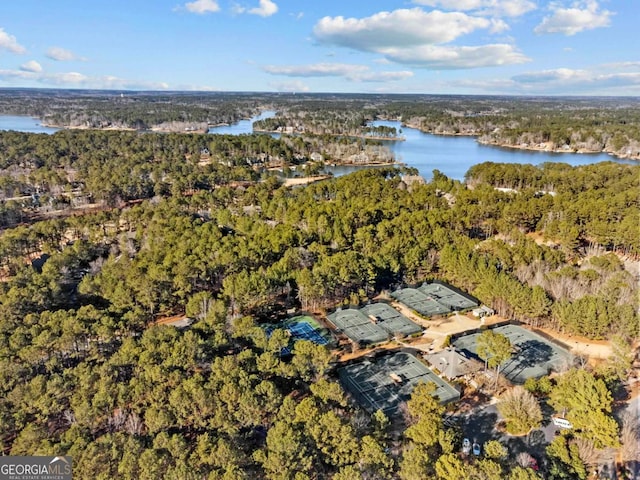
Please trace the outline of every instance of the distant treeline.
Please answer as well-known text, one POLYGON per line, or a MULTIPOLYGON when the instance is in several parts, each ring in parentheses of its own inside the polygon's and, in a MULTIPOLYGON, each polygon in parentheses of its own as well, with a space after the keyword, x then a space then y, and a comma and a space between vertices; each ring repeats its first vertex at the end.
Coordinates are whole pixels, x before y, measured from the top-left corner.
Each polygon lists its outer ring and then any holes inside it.
MULTIPOLYGON (((90 92, 74 92, 51 90, 1 90, 0 95, 0 112, 35 116, 50 124, 94 128, 130 128, 140 130, 156 128, 172 131, 202 130, 207 124, 232 123, 265 110, 277 110, 277 117, 257 122, 256 128, 296 133, 364 136, 372 134, 368 122, 375 119, 396 119, 429 133, 472 135, 477 136, 481 142, 518 148, 595 152, 608 152, 620 157, 640 158, 640 101, 636 98, 583 98, 468 96, 405 95, 230 93, 90 92)), ((385 137, 391 132, 382 132, 385 137)))

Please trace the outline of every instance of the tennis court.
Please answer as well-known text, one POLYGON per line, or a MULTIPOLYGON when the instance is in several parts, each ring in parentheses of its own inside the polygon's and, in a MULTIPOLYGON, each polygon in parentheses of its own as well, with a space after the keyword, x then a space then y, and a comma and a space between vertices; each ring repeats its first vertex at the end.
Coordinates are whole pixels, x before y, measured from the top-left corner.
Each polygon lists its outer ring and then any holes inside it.
MULTIPOLYGON (((505 325, 492 329, 495 333, 499 333, 507 337, 514 347, 514 355, 501 366, 501 371, 512 383, 522 384, 529 378, 538 378, 548 374, 552 370, 556 371, 572 361, 572 356, 567 350, 549 341, 540 335, 515 325, 505 325)), ((458 338, 453 343, 456 349, 466 351, 477 358, 477 339, 481 333, 476 333, 458 338)))
POLYGON ((479 304, 475 299, 458 291, 447 285, 436 282, 431 283, 424 283, 422 286, 418 287, 418 290, 430 297, 435 299, 439 303, 448 307, 453 311, 463 310, 475 307, 479 304))
POLYGON ((346 309, 339 310, 327 316, 329 320, 337 329, 345 334, 352 340, 361 344, 373 344, 383 342, 389 340, 389 333, 380 326, 372 322, 367 316, 357 309, 346 309))
POLYGON ((294 340, 306 340, 311 341, 319 345, 324 345, 328 344, 328 340, 321 335, 317 330, 312 327, 309 323, 304 322, 302 323, 296 323, 289 325, 285 327, 290 333, 294 340))
POLYGON ((411 288, 405 288, 394 291, 391 295, 394 298, 416 312, 424 316, 428 317, 450 313, 451 309, 447 306, 439 302, 434 298, 417 289, 411 288))
POLYGON ((288 346, 281 349, 281 356, 286 356, 292 353, 293 343, 298 340, 307 340, 315 343, 319 345, 327 345, 330 340, 328 332, 324 335, 321 333, 319 323, 313 318, 305 316, 298 316, 275 325, 269 325, 263 326, 268 337, 274 330, 279 329, 287 330, 290 334, 291 340, 288 346))
POLYGON ((401 334, 407 336, 422 332, 422 327, 413 322, 392 307, 385 303, 374 303, 361 308, 360 312, 374 321, 391 335, 401 334))
POLYGON ((379 409, 389 416, 395 416, 400 414, 402 404, 408 400, 415 386, 421 382, 427 383, 432 382, 437 386, 434 394, 442 404, 458 400, 460 395, 458 391, 431 371, 414 356, 404 352, 398 352, 347 366, 338 370, 338 374, 343 385, 363 408, 372 413, 379 409))
POLYGON ((446 314, 454 311, 458 311, 476 307, 479 303, 470 296, 463 293, 452 287, 439 282, 425 283, 416 288, 405 288, 394 291, 391 296, 421 315, 428 317, 446 314))

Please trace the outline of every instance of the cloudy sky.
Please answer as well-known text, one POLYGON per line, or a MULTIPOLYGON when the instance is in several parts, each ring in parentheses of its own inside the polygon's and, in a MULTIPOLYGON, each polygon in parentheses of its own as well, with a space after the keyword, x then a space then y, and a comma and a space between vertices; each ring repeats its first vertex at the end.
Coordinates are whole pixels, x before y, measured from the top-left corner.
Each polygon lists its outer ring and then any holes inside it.
POLYGON ((265 0, 119 0, 99 1, 75 0, 3 0, 0 5, 0 87, 36 87, 171 90, 358 92, 483 94, 608 95, 640 95, 640 51, 635 40, 640 23, 640 0, 265 0))

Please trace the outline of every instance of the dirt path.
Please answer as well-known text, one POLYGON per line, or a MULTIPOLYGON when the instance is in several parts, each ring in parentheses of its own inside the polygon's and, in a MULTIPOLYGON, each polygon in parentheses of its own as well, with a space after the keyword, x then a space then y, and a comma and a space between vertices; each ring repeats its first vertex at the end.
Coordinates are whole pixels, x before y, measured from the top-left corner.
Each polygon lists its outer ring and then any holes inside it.
POLYGON ((321 176, 306 177, 292 178, 288 178, 284 180, 283 185, 288 187, 291 186, 304 185, 312 183, 330 178, 333 178, 329 175, 319 175, 321 176))
POLYGON ((410 309, 401 303, 392 301, 391 305, 412 321, 417 323, 425 328, 424 336, 435 338, 433 345, 433 349, 437 350, 442 348, 442 343, 447 336, 477 329, 482 326, 487 326, 506 321, 501 317, 494 315, 480 319, 465 314, 455 313, 453 315, 434 320, 427 320, 417 315, 410 309))
POLYGON ((600 359, 605 359, 610 357, 612 350, 610 342, 605 340, 593 340, 583 337, 564 334, 548 328, 538 328, 537 330, 541 331, 547 335, 563 343, 569 347, 571 352, 576 355, 583 355, 589 357, 600 359))
POLYGON ((186 315, 182 314, 168 317, 163 317, 156 320, 151 325, 182 325, 187 319, 186 315))

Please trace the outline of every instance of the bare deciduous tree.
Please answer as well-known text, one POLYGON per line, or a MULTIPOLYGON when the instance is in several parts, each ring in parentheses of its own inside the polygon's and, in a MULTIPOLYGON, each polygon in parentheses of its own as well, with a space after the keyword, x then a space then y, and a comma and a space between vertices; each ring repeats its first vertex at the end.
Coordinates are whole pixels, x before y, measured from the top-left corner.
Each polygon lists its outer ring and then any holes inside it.
POLYGON ((118 408, 114 410, 112 415, 109 419, 109 425, 115 433, 116 432, 121 431, 123 426, 124 426, 127 419, 127 411, 123 409, 118 408))
POLYGON ((516 457, 516 461, 518 465, 524 468, 526 468, 530 466, 534 460, 532 456, 529 453, 525 452, 520 452, 516 457))
POLYGON ((542 414, 540 406, 536 398, 529 392, 522 387, 517 386, 507 391, 502 397, 502 401, 497 406, 499 412, 506 422, 506 428, 509 433, 516 434, 523 434, 528 432, 532 429, 540 426, 542 419, 542 414))
POLYGON ((63 413, 63 417, 68 424, 72 425, 76 423, 76 419, 74 413, 70 410, 65 410, 63 413))
POLYGON ((143 423, 141 418, 135 412, 128 415, 125 427, 126 432, 132 435, 140 435, 143 430, 143 423))
POLYGON ((581 459, 586 466, 592 467, 596 465, 601 456, 602 451, 595 448, 593 442, 587 439, 583 438, 576 438, 574 442, 578 448, 578 452, 581 459))
POLYGON ((640 420, 637 413, 628 411, 622 416, 622 423, 620 437, 622 445, 620 452, 620 455, 623 462, 640 462, 640 420))

